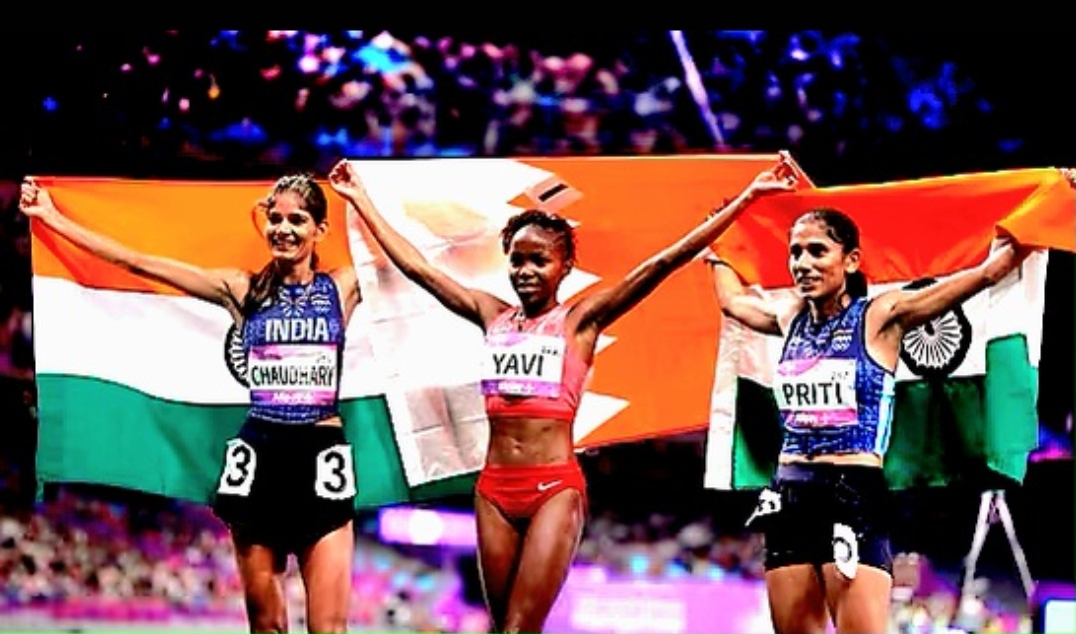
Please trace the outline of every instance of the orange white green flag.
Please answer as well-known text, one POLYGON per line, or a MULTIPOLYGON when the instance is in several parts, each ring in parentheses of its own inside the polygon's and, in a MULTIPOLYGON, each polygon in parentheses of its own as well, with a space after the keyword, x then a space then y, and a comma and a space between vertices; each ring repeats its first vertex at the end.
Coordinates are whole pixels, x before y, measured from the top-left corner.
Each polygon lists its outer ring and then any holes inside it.
MULTIPOLYGON (((887 476, 894 488, 942 484, 964 478, 997 484, 1023 480, 1028 456, 1037 444, 1038 422, 1036 408, 1047 251, 1037 251, 1007 278, 953 310, 906 334, 900 356, 891 444, 885 463, 887 476)), ((788 232, 796 217, 810 209, 829 206, 847 212, 859 224, 863 267, 873 294, 922 285, 980 264, 998 234, 1009 234, 1025 245, 1042 249, 1076 251, 1076 193, 1057 169, 1029 169, 878 184, 813 189, 760 201, 712 246, 761 295, 777 298, 793 293, 787 253, 788 232)), ((755 334, 733 319, 725 319, 721 327, 718 357, 714 367, 706 458, 705 486, 716 489, 764 487, 772 476, 780 448, 781 430, 770 381, 781 351, 781 338, 755 334)))

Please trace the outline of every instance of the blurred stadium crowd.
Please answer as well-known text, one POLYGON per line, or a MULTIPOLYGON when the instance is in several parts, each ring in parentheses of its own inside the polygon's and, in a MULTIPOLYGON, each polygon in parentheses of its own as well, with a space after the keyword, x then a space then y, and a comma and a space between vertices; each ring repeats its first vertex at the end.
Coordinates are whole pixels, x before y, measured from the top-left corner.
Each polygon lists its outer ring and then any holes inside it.
MULTIPOLYGON (((36 433, 33 386, 32 304, 27 223, 15 211, 17 178, 28 172, 170 177, 263 178, 295 168, 323 173, 338 157, 433 157, 619 154, 791 150, 820 184, 912 177, 1051 160, 1049 141, 1021 133, 1017 115, 952 59, 909 53, 908 37, 888 39, 841 32, 684 31, 681 53, 667 31, 576 33, 554 40, 529 33, 443 34, 410 30, 270 31, 58 32, 38 59, 50 76, 34 84, 20 151, 4 156, 11 176, 0 188, 4 212, 0 226, 0 406, 6 426, 0 466, 0 611, 33 605, 104 618, 150 619, 176 612, 192 615, 243 614, 230 544, 217 521, 205 509, 128 494, 62 489, 35 503, 32 464, 36 433), (923 158, 897 160, 900 152, 914 152, 923 158)), ((646 454, 584 457, 596 502, 579 558, 624 575, 658 578, 760 578, 762 544, 739 529, 751 500, 738 500, 742 509, 717 515, 692 503, 655 512, 634 504, 614 463, 654 471, 638 478, 654 487, 701 481, 701 473, 672 472, 697 445, 671 442, 627 450, 646 454)), ((369 517, 362 520, 352 621, 362 627, 419 631, 477 631, 486 626, 476 600, 460 567, 378 543, 369 517)), ((947 632, 957 606, 948 586, 923 584, 917 571, 905 585, 915 590, 894 611, 894 633, 947 632)), ((1018 631, 1028 624, 980 604, 975 631, 1018 631)))
POLYGON ((25 53, 55 73, 27 73, 33 99, 31 125, 22 129, 23 169, 54 172, 155 173, 169 175, 199 167, 217 178, 280 165, 323 172, 338 157, 489 156, 791 150, 819 182, 914 176, 893 151, 914 152, 916 172, 943 173, 973 156, 983 170, 1000 165, 1046 141, 1021 134, 1021 117, 989 83, 998 50, 978 48, 961 63, 928 52, 931 34, 903 34, 882 38, 842 32, 684 31, 684 55, 678 54, 667 31, 577 30, 552 35, 502 28, 493 32, 440 34, 405 30, 299 31, 192 31, 56 33, 46 45, 27 43, 25 53), (701 118, 699 101, 709 107, 701 118))

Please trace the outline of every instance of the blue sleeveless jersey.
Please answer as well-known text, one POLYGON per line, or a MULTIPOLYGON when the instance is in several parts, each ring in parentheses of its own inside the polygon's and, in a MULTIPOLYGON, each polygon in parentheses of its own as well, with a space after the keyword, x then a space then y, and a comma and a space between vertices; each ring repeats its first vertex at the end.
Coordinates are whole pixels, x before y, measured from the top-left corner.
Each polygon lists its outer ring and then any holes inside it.
POLYGON ((275 295, 244 323, 243 346, 246 353, 251 404, 249 414, 251 418, 280 423, 297 424, 312 424, 338 414, 341 363, 345 339, 345 327, 338 292, 334 281, 328 274, 318 272, 309 285, 282 285, 275 295))
POLYGON ((795 317, 789 328, 780 362, 774 376, 773 390, 784 428, 783 453, 814 457, 818 455, 865 452, 884 456, 889 446, 895 390, 893 374, 871 359, 866 350, 864 317, 869 301, 865 298, 857 298, 840 313, 821 324, 812 324, 809 311, 805 310, 795 317))

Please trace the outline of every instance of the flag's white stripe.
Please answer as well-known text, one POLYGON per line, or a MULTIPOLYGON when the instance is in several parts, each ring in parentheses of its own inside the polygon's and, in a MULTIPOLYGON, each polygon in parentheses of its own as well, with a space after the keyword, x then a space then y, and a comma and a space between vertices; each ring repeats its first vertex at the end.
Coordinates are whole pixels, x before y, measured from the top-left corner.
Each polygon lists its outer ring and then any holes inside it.
POLYGON ((1029 360, 1034 367, 1038 367, 1041 355, 1042 337, 1042 320, 1045 307, 1045 291, 1049 251, 1037 251, 1030 255, 1019 270, 1004 279, 989 290, 989 319, 986 325, 986 337, 987 341, 1018 333, 1026 334, 1028 342, 1029 360))
MULTIPOLYGON (((715 376, 711 396, 711 408, 707 433, 704 481, 704 488, 724 490, 730 489, 732 484, 736 415, 737 384, 740 373, 741 358, 747 350, 765 351, 766 345, 780 345, 780 338, 760 338, 760 346, 746 346, 745 337, 752 337, 756 335, 737 320, 723 318, 719 338, 720 343, 715 368, 715 376)), ((769 355, 763 354, 762 359, 768 359, 769 355)))
POLYGON ((574 424, 574 440, 578 443, 622 411, 629 405, 629 401, 612 396, 590 392, 586 392, 581 399, 574 424))
MULTIPOLYGON (((70 281, 54 278, 37 277, 33 278, 36 370, 40 374, 69 374, 115 382, 163 399, 201 404, 244 404, 250 401, 246 390, 231 377, 224 360, 225 337, 231 321, 226 310, 193 298, 85 288, 70 281)), ((368 336, 368 318, 360 307, 350 324, 341 383, 341 396, 349 398, 380 394, 384 388, 383 374, 375 365, 368 336)))
MULTIPOLYGON (((437 250, 474 240, 493 239, 493 245, 497 245, 499 232, 509 218, 522 210, 508 203, 529 188, 549 178, 552 174, 546 170, 508 159, 490 159, 475 161, 434 159, 423 161, 420 170, 411 161, 357 161, 352 164, 361 177, 368 194, 384 218, 405 238, 430 257, 437 254, 437 250), (477 221, 466 227, 455 227, 456 235, 438 235, 405 210, 425 207, 440 209, 459 208, 476 217, 477 221)), ((352 236, 352 258, 357 267, 371 260, 370 250, 352 236)))
POLYGON ((602 352, 616 341, 616 337, 604 335, 599 335, 595 347, 595 357, 602 352))
POLYGON ((425 159, 418 165, 411 161, 377 160, 352 161, 352 165, 361 177, 368 193, 385 216, 390 218, 394 203, 406 199, 410 201, 450 201, 481 210, 498 209, 523 192, 553 176, 548 170, 523 163, 512 159, 490 158, 486 159, 462 161, 455 159, 425 159))
POLYGON ((447 386, 443 383, 420 384, 409 382, 405 385, 399 376, 390 381, 386 395, 387 404, 392 418, 394 435, 406 478, 411 486, 417 486, 445 478, 476 471, 484 464, 489 432, 483 397, 477 383, 454 382, 447 386))

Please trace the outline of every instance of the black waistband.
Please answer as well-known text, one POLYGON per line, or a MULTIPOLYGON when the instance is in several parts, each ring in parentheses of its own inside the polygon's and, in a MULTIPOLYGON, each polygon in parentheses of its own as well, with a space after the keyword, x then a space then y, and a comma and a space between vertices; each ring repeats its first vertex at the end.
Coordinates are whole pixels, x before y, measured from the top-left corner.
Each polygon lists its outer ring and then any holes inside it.
POLYGON ((885 475, 882 468, 868 465, 850 465, 827 463, 810 463, 797 462, 779 465, 776 474, 776 480, 780 482, 805 482, 823 484, 841 482, 852 484, 860 483, 869 485, 886 484, 885 475))
POLYGON ((342 426, 330 425, 320 425, 316 422, 300 423, 289 423, 270 421, 251 416, 246 419, 242 430, 247 433, 274 435, 274 437, 303 435, 308 437, 314 435, 343 434, 342 426))

